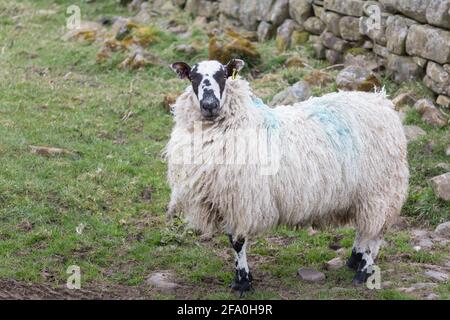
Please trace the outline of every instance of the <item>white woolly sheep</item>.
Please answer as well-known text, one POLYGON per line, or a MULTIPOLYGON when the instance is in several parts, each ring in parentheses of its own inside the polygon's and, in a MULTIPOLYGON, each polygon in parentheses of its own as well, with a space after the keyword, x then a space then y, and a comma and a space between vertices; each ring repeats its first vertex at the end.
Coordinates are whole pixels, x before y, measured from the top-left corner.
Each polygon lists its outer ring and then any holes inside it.
POLYGON ((407 145, 401 123, 390 100, 382 93, 348 92, 331 93, 289 106, 267 107, 250 90, 249 83, 233 75, 244 66, 243 60, 233 59, 226 66, 216 61, 203 61, 191 68, 181 61, 170 66, 182 78, 188 78, 192 83, 178 98, 173 107, 175 125, 165 151, 168 162, 168 179, 172 192, 168 213, 183 212, 193 227, 207 234, 223 232, 228 234, 236 255, 236 278, 231 286, 242 293, 252 288, 252 279, 246 259, 246 247, 249 238, 280 225, 295 226, 355 226, 357 233, 352 252, 347 265, 357 271, 353 283, 363 284, 370 274, 384 233, 397 217, 406 198, 408 182, 407 145))

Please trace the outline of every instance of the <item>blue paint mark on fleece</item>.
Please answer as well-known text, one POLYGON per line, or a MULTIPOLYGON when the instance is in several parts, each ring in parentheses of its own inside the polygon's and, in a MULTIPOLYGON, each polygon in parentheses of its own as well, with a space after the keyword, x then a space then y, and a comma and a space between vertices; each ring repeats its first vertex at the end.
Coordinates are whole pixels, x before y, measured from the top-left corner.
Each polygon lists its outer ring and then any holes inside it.
POLYGON ((258 97, 254 95, 251 95, 252 103, 253 101, 253 106, 262 111, 264 118, 264 124, 267 128, 270 131, 274 129, 278 129, 280 126, 277 116, 276 116, 271 108, 264 104, 262 100, 258 97))
POLYGON ((321 124, 329 140, 337 153, 344 157, 347 156, 353 157, 357 155, 358 151, 357 141, 352 131, 352 128, 348 125, 348 121, 345 117, 345 114, 337 111, 329 107, 326 105, 316 105, 308 108, 311 112, 308 118, 314 119, 321 124))

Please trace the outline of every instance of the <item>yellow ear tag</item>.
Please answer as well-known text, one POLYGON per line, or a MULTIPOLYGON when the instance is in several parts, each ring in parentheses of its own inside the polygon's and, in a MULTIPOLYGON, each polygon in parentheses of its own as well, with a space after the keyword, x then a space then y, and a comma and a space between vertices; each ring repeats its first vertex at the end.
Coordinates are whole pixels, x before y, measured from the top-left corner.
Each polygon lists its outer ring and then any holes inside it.
POLYGON ((233 70, 232 76, 232 80, 236 80, 236 76, 237 72, 235 68, 233 70))

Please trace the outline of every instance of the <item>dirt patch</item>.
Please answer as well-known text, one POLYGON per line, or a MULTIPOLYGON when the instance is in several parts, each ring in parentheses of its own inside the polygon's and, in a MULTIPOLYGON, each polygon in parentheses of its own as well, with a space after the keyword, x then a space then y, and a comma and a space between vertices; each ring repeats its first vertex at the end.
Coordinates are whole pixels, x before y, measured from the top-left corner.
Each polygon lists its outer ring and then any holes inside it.
POLYGON ((63 286, 55 287, 45 284, 37 284, 26 282, 7 279, 0 279, 0 300, 62 300, 103 299, 152 299, 153 294, 149 290, 142 287, 114 286, 110 286, 100 285, 96 286, 92 285, 88 287, 77 290, 71 290, 64 287, 63 286))

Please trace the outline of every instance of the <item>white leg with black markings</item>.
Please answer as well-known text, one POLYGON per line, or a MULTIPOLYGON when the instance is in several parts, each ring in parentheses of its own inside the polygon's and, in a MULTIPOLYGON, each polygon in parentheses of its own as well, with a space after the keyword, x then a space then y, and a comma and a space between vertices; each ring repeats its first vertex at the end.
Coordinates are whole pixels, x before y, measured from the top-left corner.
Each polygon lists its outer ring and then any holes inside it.
POLYGON ((252 281, 253 279, 248 266, 247 259, 246 255, 247 239, 243 238, 234 239, 230 234, 229 238, 234 250, 235 254, 235 279, 232 284, 231 287, 235 290, 239 291, 241 298, 245 292, 252 290, 252 281))
POLYGON ((365 283, 367 279, 373 272, 372 268, 375 262, 375 260, 378 254, 381 242, 381 239, 378 237, 374 239, 366 239, 363 237, 357 236, 354 246, 352 250, 352 254, 350 258, 347 263, 348 266, 356 270, 356 274, 353 280, 353 284, 361 284, 365 283))

